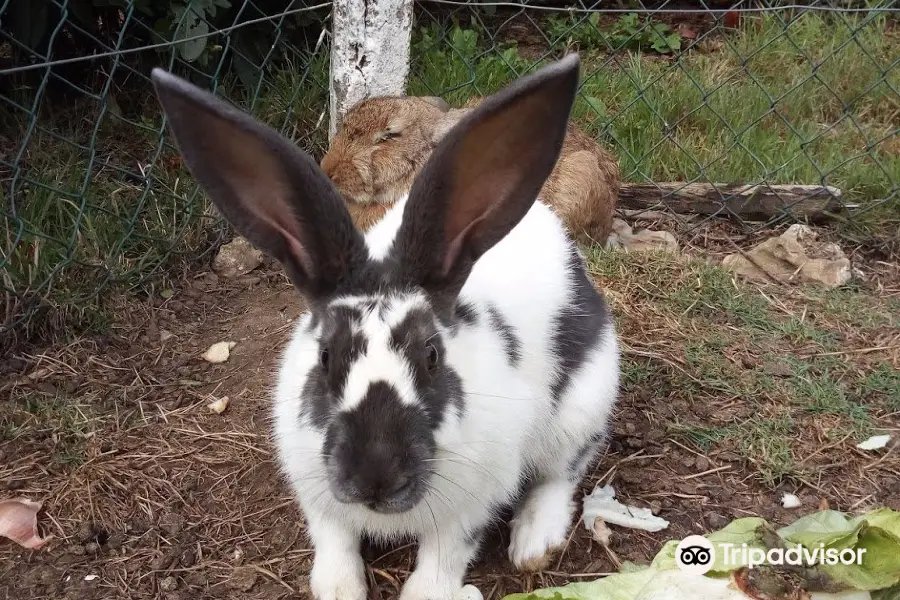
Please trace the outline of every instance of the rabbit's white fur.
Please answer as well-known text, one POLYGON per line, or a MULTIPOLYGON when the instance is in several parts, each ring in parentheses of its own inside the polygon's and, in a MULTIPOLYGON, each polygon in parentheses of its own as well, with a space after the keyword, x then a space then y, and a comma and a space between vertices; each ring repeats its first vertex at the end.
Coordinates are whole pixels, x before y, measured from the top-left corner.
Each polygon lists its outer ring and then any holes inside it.
MULTIPOLYGON (((299 499, 316 552, 310 587, 318 600, 365 600, 366 586, 359 546, 361 535, 390 540, 413 535, 420 543, 417 567, 403 589, 401 600, 448 600, 459 593, 465 572, 478 547, 470 538, 487 524, 501 504, 513 500, 523 473, 538 474, 540 481, 523 499, 513 521, 509 556, 520 568, 536 562, 565 541, 572 516, 572 497, 578 484, 567 473, 572 456, 597 432, 604 429, 618 391, 619 355, 615 331, 611 323, 570 380, 559 404, 555 406, 550 391, 559 359, 551 345, 555 319, 573 294, 570 262, 574 247, 559 218, 544 204, 536 202, 517 226, 477 261, 459 296, 483 314, 484 306, 496 306, 521 339, 521 361, 511 368, 501 340, 480 317, 477 327, 460 328, 455 334, 443 330, 446 360, 462 378, 466 405, 460 416, 450 410, 436 434, 437 450, 429 492, 417 506, 403 514, 378 514, 362 506, 338 503, 329 491, 322 455, 323 434, 306 424, 301 417, 301 395, 307 375, 317 359, 318 342, 308 314, 302 317, 284 354, 276 390, 275 437, 280 463, 299 499)), ((385 337, 391 324, 372 316, 361 325, 370 345, 368 355, 381 357, 353 365, 349 380, 387 379, 401 390, 408 389, 408 375, 391 355, 385 337)), ((365 237, 371 258, 381 258, 388 252, 403 216, 406 199, 399 201, 365 237)), ((424 296, 410 295, 405 302, 406 308, 426 302, 424 296)), ((343 401, 352 403, 351 384, 343 401)), ((398 320, 405 307, 394 306, 398 320)), ((334 301, 353 303, 353 297, 334 301)))

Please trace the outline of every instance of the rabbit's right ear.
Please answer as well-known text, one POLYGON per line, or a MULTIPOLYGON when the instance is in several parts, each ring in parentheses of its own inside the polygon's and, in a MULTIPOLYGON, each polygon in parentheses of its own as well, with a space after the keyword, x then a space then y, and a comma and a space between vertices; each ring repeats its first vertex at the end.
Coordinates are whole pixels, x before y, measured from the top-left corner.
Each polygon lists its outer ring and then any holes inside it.
POLYGON ((195 86, 157 67, 151 77, 179 150, 192 174, 233 227, 253 244, 278 260, 301 293, 314 302, 339 292, 339 285, 351 279, 350 275, 366 261, 367 251, 362 236, 355 227, 340 195, 312 158, 275 131, 195 86))
POLYGON ((426 288, 435 303, 446 308, 459 292, 478 258, 500 241, 518 224, 530 209, 556 162, 562 148, 578 84, 580 63, 577 53, 566 57, 516 81, 485 100, 469 112, 442 138, 414 181, 394 243, 399 280, 426 288))

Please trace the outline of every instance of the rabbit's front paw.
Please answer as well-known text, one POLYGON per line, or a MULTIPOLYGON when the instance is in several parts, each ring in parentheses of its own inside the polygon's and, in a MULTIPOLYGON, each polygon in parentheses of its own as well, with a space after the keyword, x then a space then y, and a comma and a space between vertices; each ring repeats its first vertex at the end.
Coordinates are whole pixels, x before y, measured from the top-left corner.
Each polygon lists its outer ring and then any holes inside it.
POLYGON ((336 554, 317 554, 314 563, 310 576, 310 587, 315 600, 366 600, 367 594, 364 566, 360 556, 351 554, 336 554))
POLYGON ((431 576, 426 574, 421 570, 416 570, 410 576, 401 590, 400 600, 454 600, 454 588, 446 582, 442 582, 431 576))
POLYGON ((460 588, 453 585, 443 585, 435 582, 434 580, 421 575, 417 577, 415 571, 410 577, 401 591, 400 600, 483 600, 483 596, 478 588, 472 585, 465 585, 460 588))
POLYGON ((510 560, 520 571, 531 572, 540 571, 547 568, 553 553, 565 544, 571 518, 570 484, 554 482, 535 488, 528 496, 511 523, 511 539, 508 551, 510 560))

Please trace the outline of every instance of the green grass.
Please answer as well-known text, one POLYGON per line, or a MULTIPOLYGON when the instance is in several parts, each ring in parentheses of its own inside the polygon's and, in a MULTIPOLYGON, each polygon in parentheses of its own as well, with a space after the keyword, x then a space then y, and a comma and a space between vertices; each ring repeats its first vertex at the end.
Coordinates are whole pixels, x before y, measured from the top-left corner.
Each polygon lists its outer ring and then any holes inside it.
POLYGON ((861 397, 869 396, 883 399, 892 410, 900 411, 900 370, 894 368, 886 363, 881 363, 858 383, 856 393, 861 397))
POLYGON ((799 467, 793 458, 808 454, 821 444, 816 433, 820 431, 829 439, 849 437, 860 442, 880 427, 897 422, 891 413, 900 410, 900 373, 886 362, 873 364, 865 350, 872 338, 896 327, 897 317, 885 312, 885 300, 863 289, 822 290, 813 286, 800 287, 791 295, 767 289, 768 300, 758 288, 738 281, 721 268, 682 256, 660 253, 627 253, 594 248, 587 252, 590 271, 606 290, 625 346, 622 389, 646 405, 651 421, 664 421, 670 433, 713 457, 719 452, 730 451, 741 457, 767 486, 790 476, 805 477, 810 466, 799 467), (673 414, 666 409, 670 404, 685 408, 673 414), (629 355, 628 347, 637 347, 641 353, 629 355))
POLYGON ((743 423, 735 433, 738 449, 756 468, 763 481, 769 485, 774 485, 787 475, 796 474, 791 443, 795 430, 793 420, 789 417, 764 418, 755 417, 743 423))
MULTIPOLYGON (((0 159, 10 161, 21 143, 26 149, 19 171, 15 195, 16 217, 7 212, 9 186, 0 186, 0 313, 13 318, 12 336, 4 331, 0 347, 37 335, 71 334, 84 329, 100 330, 113 318, 104 307, 101 294, 111 287, 132 288, 141 285, 150 292, 167 286, 166 276, 176 275, 181 268, 204 258, 221 234, 221 220, 186 171, 167 131, 162 133, 161 113, 153 95, 146 97, 138 115, 124 115, 112 105, 85 101, 56 112, 49 101, 39 115, 38 127, 29 133, 24 113, 0 113, 0 121, 21 134, 13 145, 0 152, 0 159)), ((305 69, 289 58, 266 71, 258 90, 243 90, 232 76, 221 81, 220 93, 281 131, 306 150, 320 154, 327 140, 324 128, 316 126, 327 99, 327 53, 316 57, 305 69)))
MULTIPOLYGON (((900 67, 893 63, 900 52, 900 34, 896 28, 886 32, 884 15, 830 17, 822 13, 807 12, 788 24, 776 14, 745 18, 743 28, 710 41, 700 50, 689 50, 674 61, 654 59, 635 53, 620 53, 609 62, 610 40, 584 34, 592 29, 583 27, 551 40, 555 48, 574 41, 583 55, 582 91, 573 113, 584 128, 605 140, 618 157, 624 177, 632 181, 694 181, 829 184, 843 189, 847 202, 860 203, 870 212, 866 223, 894 235, 900 235, 900 138, 896 120, 900 106, 900 67)), ((442 94, 452 103, 462 103, 470 94, 489 94, 520 74, 534 69, 534 63, 520 59, 513 44, 498 48, 476 30, 431 26, 418 32, 410 94, 442 94)))
POLYGON ((718 443, 728 438, 733 435, 734 429, 730 427, 710 427, 698 425, 686 425, 678 423, 673 423, 668 426, 668 431, 673 434, 679 436, 703 451, 709 451, 718 443))
POLYGON ((52 444, 52 459, 55 463, 63 465, 80 465, 85 459, 85 442, 94 435, 96 424, 90 415, 89 409, 64 392, 47 393, 17 389, 13 393, 9 400, 0 410, 0 441, 10 441, 27 434, 33 441, 50 440, 52 444))

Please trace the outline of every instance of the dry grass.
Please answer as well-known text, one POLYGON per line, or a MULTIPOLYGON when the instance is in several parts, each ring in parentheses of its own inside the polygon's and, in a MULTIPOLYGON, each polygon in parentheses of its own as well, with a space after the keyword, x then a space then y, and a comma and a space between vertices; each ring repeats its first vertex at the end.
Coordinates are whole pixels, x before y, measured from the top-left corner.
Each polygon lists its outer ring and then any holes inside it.
MULTIPOLYGON (((268 436, 267 395, 277 348, 302 307, 280 275, 265 273, 226 285, 209 274, 182 283, 171 298, 124 303, 106 334, 15 357, 2 364, 4 400, 0 407, 0 496, 26 496, 46 503, 39 522, 55 540, 37 553, 0 542, 0 596, 26 598, 304 598, 310 555, 303 533, 303 520, 277 473, 268 436), (212 366, 198 358, 208 344, 225 339, 237 341, 230 361, 212 366), (225 395, 232 401, 220 416, 205 407, 211 398, 225 395)), ((550 571, 525 578, 513 572, 503 556, 507 530, 499 524, 470 576, 486 597, 598 577, 615 570, 622 561, 647 561, 666 539, 718 528, 737 516, 759 515, 780 523, 797 516, 779 506, 782 491, 796 492, 809 512, 825 501, 839 510, 862 510, 882 503, 900 509, 900 458, 895 447, 879 454, 859 451, 854 444, 872 432, 900 432, 900 289, 894 264, 865 263, 868 281, 856 288, 834 291, 746 286, 697 259, 689 242, 685 256, 595 252, 589 257, 593 274, 609 296, 623 337, 625 380, 611 445, 582 486, 585 493, 597 482, 612 482, 623 501, 652 508, 671 522, 669 530, 654 534, 617 529, 608 552, 578 526, 550 571)), ((413 565, 412 547, 366 549, 373 598, 393 598, 413 565)), ((716 231, 706 231, 706 242, 715 247, 716 231)))

